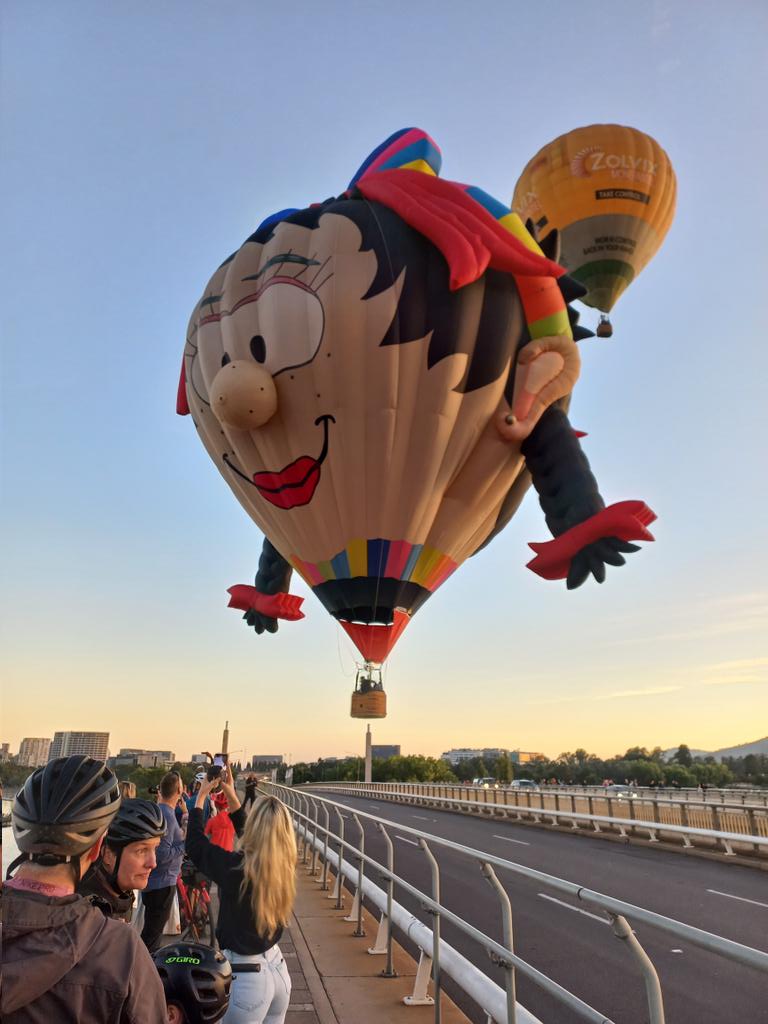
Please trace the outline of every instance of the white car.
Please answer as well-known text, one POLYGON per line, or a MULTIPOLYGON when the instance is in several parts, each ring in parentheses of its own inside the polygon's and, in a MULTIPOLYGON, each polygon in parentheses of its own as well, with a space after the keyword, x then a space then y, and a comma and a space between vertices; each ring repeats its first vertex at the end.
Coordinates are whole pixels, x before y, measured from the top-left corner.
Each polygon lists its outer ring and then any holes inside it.
POLYGON ((486 789, 491 788, 499 788, 495 778, 491 777, 483 777, 479 778, 473 779, 473 785, 481 786, 486 789))
POLYGON ((638 795, 635 789, 626 785, 613 784, 608 786, 604 787, 605 794, 609 796, 619 798, 635 799, 638 795))
POLYGON ((510 788, 519 789, 536 790, 540 789, 538 783, 533 780, 525 779, 520 779, 514 780, 510 783, 510 788))

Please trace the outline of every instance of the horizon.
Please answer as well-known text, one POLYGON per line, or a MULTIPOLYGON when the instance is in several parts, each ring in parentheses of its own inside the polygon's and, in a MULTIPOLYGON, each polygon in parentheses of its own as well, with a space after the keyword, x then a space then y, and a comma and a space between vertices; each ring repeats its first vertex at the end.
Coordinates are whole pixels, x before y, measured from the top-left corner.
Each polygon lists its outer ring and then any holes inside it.
MULTIPOLYGON (((517 747, 506 747, 502 744, 485 744, 473 746, 447 746, 438 753, 416 751, 400 752, 402 757, 430 757, 439 760, 443 754, 455 750, 469 749, 476 750, 506 749, 508 753, 520 752, 543 754, 548 761, 555 761, 560 755, 580 749, 586 749, 589 756, 594 756, 604 761, 622 757, 622 751, 617 751, 612 754, 590 750, 576 742, 571 748, 565 748, 556 754, 550 754, 545 751, 535 751, 517 747)), ((704 748, 684 740, 666 747, 656 744, 631 743, 624 748, 625 752, 635 747, 647 750, 649 754, 658 747, 665 754, 677 749, 682 745, 688 746, 691 751, 703 751, 708 754, 716 754, 722 751, 756 744, 768 739, 768 735, 737 743, 724 744, 717 748, 704 748)), ((281 753, 285 763, 312 763, 329 758, 342 760, 346 757, 359 758, 365 755, 365 737, 361 752, 351 752, 345 755, 326 754, 304 757, 294 757, 291 762, 286 761, 286 753, 281 753)), ((157 749, 169 750, 176 755, 174 763, 191 764, 193 755, 202 753, 202 750, 193 750, 187 758, 178 757, 178 752, 170 747, 162 748, 145 747, 121 743, 117 751, 108 750, 108 757, 119 756, 119 749, 151 751, 157 749)), ((266 756, 254 750, 248 752, 247 758, 232 758, 233 762, 244 764, 255 756, 266 756)), ((51 739, 54 737, 23 736, 15 745, 17 752, 21 742, 25 739, 51 739)), ((398 741, 394 740, 372 745, 396 745, 398 741)), ((84 730, 56 730, 56 732, 75 732, 84 730)), ((14 744, 10 742, 10 749, 13 750, 14 744)), ((234 749, 231 753, 241 753, 234 749)))
MULTIPOLYGON (((360 750, 365 724, 348 718, 357 658, 349 639, 300 578, 290 591, 305 598, 305 619, 258 637, 227 604, 227 587, 254 580, 262 538, 204 451, 189 419, 174 412, 187 320, 214 269, 272 212, 338 195, 368 152, 401 126, 421 125, 443 150, 443 177, 476 185, 509 204, 518 175, 541 147, 565 131, 599 121, 634 125, 653 136, 670 155, 678 180, 678 212, 664 244, 612 313, 614 338, 580 341, 582 371, 569 412, 606 503, 641 498, 657 513, 654 537, 622 567, 571 592, 528 571, 529 543, 550 539, 534 492, 491 545, 470 558, 420 610, 384 667, 390 715, 374 725, 374 740, 439 753, 455 745, 486 746, 489 732, 507 734, 507 748, 559 753, 581 746, 602 756, 640 745, 721 749, 768 717, 768 587, 765 570, 768 475, 759 471, 768 423, 764 393, 767 365, 761 305, 768 199, 755 172, 768 162, 768 138, 745 98, 768 92, 764 53, 768 7, 742 4, 725 18, 712 0, 690 9, 658 2, 630 14, 597 0, 523 10, 495 0, 474 20, 448 3, 395 1, 350 20, 340 3, 273 10, 234 0, 224 9, 196 2, 144 11, 14 0, 4 6, 0 51, 0 105, 5 153, 0 172, 5 232, 0 279, 4 290, 2 464, 4 742, 57 731, 71 723, 92 732, 111 719, 118 749, 143 736, 145 749, 212 749, 210 722, 230 718, 232 748, 277 749, 306 758, 360 750), (517 45, 511 60, 510 40, 546 40, 546 47, 517 45), (737 210, 734 188, 749 199, 737 210)), ((597 311, 581 307, 583 325, 595 327, 597 311)))

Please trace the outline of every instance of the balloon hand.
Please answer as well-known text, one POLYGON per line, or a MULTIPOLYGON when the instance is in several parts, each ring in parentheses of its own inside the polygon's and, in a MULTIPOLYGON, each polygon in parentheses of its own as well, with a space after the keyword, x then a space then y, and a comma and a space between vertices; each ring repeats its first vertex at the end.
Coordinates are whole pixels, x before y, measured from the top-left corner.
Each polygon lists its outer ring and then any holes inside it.
POLYGON ((228 588, 230 599, 228 607, 236 608, 245 612, 244 619, 261 634, 265 629, 269 632, 277 632, 277 619, 295 621, 304 618, 304 613, 300 610, 304 598, 282 592, 270 595, 261 593, 254 587, 246 585, 236 585, 228 588))
POLYGON ((549 542, 528 544, 537 555, 526 567, 546 579, 567 579, 568 589, 573 589, 582 584, 591 573, 599 583, 605 580, 605 564, 622 565, 625 560, 621 555, 639 550, 637 546, 628 542, 636 540, 654 541, 653 537, 646 527, 656 519, 655 513, 642 501, 623 501, 607 507, 583 522, 577 524, 549 542))

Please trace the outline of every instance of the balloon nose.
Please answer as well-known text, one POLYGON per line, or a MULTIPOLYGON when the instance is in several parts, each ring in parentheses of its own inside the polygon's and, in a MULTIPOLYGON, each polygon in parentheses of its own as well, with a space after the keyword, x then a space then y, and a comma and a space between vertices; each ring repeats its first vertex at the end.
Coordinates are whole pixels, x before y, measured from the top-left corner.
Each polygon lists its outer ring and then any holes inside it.
POLYGON ((277 394, 273 378, 265 369, 252 362, 235 360, 228 363, 219 370, 213 381, 210 394, 211 407, 218 420, 224 425, 243 430, 253 430, 265 424, 277 411, 277 394))

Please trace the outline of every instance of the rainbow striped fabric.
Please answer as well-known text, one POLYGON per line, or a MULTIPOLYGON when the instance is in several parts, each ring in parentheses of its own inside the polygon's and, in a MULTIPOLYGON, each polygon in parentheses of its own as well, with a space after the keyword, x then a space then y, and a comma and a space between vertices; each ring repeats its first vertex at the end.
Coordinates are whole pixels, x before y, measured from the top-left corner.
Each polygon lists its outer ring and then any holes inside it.
MULTIPOLYGON (((400 169, 420 171, 433 176, 439 176, 442 162, 441 151, 433 139, 423 130, 413 127, 402 129, 394 133, 377 147, 364 161, 350 182, 350 189, 362 180, 381 171, 400 169)), ((515 279, 524 309, 531 339, 561 334, 572 336, 565 302, 554 277, 518 275, 515 279)), ((542 255, 541 249, 526 228, 518 214, 512 211, 510 207, 476 186, 453 183, 476 202, 529 251, 542 255)))
POLYGON ((401 540, 389 540, 379 538, 371 540, 359 539, 352 540, 344 549, 329 560, 311 564, 293 555, 289 562, 308 584, 313 587, 328 581, 362 577, 367 578, 387 578, 414 582, 433 593, 457 568, 457 563, 446 555, 426 545, 414 544, 401 540))

